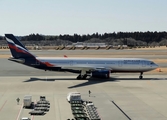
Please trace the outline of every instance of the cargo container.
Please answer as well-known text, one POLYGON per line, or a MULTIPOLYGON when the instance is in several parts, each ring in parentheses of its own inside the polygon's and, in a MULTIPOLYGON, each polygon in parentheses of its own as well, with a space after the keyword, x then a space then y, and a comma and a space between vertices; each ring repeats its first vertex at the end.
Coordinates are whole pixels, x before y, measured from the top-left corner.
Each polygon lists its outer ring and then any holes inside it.
POLYGON ((25 95, 23 101, 23 107, 26 108, 31 108, 32 102, 32 96, 30 95, 25 95))

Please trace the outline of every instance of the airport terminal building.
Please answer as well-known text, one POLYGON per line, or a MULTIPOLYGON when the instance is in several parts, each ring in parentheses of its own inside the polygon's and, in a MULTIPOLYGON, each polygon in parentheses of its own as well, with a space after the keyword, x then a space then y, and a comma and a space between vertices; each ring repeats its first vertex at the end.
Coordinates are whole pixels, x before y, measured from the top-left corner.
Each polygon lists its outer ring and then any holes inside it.
POLYGON ((84 46, 89 47, 106 47, 107 46, 106 43, 90 43, 80 42, 76 42, 78 43, 73 43, 72 46, 77 47, 86 47, 84 46))

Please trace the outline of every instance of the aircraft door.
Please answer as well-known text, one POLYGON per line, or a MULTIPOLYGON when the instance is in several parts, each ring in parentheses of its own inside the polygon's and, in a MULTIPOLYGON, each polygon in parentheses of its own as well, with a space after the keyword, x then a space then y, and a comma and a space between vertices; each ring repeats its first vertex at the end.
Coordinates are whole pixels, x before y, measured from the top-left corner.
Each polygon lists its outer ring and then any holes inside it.
POLYGON ((122 67, 122 61, 118 61, 118 66, 121 67, 122 67))
POLYGON ((70 66, 73 66, 73 61, 70 61, 70 66))
POLYGON ((36 61, 36 65, 40 65, 40 63, 37 59, 36 61))
POLYGON ((146 62, 144 61, 142 61, 142 67, 146 67, 146 62))

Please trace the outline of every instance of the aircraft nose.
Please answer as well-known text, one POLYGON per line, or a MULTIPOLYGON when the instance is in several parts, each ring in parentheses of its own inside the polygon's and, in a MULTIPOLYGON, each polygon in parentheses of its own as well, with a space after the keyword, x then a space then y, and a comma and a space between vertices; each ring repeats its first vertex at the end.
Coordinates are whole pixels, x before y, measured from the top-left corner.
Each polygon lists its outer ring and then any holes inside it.
POLYGON ((159 67, 156 63, 153 67, 155 69, 159 67))

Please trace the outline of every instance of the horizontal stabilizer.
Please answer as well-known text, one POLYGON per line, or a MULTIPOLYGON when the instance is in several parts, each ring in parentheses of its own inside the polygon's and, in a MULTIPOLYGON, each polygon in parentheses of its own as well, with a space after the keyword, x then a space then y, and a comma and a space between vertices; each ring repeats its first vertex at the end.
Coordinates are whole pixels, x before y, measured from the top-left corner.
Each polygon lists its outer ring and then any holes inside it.
POLYGON ((21 59, 9 58, 8 60, 20 63, 24 63, 25 61, 25 59, 21 59))

